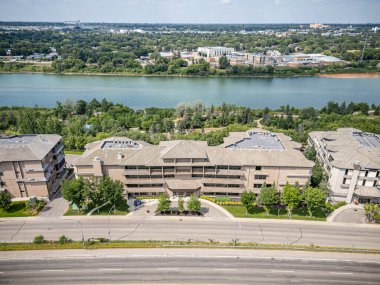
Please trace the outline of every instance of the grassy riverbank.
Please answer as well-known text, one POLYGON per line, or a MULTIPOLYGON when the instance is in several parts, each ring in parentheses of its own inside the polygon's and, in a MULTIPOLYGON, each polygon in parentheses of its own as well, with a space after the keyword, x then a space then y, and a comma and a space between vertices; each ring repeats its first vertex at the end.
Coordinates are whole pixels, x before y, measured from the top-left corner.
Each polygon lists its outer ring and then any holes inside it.
POLYGON ((263 72, 258 71, 251 74, 233 74, 225 70, 217 69, 211 71, 205 74, 196 74, 174 73, 161 72, 150 74, 146 73, 142 70, 141 72, 102 72, 96 69, 89 67, 76 71, 69 70, 61 72, 56 71, 52 67, 44 65, 19 62, 13 62, 11 63, 4 63, 0 68, 0 73, 37 73, 59 75, 71 75, 94 76, 116 76, 139 77, 162 77, 201 78, 254 78, 299 77, 304 77, 317 76, 328 77, 341 74, 342 76, 346 75, 347 76, 342 78, 349 78, 348 75, 353 76, 365 75, 363 76, 373 77, 373 74, 380 74, 379 68, 368 66, 359 67, 331 66, 309 67, 290 68, 286 67, 279 67, 273 68, 273 72, 263 72))

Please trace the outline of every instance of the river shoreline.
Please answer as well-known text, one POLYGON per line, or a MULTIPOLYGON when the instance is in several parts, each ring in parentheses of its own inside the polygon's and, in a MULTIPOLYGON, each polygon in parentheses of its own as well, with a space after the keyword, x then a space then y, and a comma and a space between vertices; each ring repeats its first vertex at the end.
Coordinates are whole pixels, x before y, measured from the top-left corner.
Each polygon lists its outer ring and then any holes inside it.
POLYGON ((288 78, 311 77, 338 78, 340 79, 359 78, 380 78, 380 72, 350 73, 333 73, 329 74, 325 73, 307 74, 278 75, 211 75, 203 76, 191 75, 169 74, 149 74, 127 73, 105 73, 73 72, 56 73, 54 72, 27 71, 26 71, 0 71, 0 74, 39 74, 71 76, 105 76, 128 77, 154 77, 177 78, 269 78, 288 78))

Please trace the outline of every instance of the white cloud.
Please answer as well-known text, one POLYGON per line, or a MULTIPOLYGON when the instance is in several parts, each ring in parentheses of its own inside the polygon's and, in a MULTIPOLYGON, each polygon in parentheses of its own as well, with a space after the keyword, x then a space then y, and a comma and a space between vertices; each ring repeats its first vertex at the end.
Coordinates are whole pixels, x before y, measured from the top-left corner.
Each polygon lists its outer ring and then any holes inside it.
POLYGON ((277 5, 282 4, 282 0, 275 0, 275 4, 277 5))
POLYGON ((227 5, 232 3, 232 0, 220 0, 219 4, 220 3, 222 5, 227 5))

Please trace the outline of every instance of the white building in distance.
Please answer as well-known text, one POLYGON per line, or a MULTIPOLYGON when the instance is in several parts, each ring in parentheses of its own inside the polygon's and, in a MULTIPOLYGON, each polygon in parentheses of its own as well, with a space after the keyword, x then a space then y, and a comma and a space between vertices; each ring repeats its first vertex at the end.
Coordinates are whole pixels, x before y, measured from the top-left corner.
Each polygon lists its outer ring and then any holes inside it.
POLYGON ((198 47, 198 53, 200 53, 205 55, 208 57, 215 57, 232 54, 235 50, 234 48, 220 47, 198 47))

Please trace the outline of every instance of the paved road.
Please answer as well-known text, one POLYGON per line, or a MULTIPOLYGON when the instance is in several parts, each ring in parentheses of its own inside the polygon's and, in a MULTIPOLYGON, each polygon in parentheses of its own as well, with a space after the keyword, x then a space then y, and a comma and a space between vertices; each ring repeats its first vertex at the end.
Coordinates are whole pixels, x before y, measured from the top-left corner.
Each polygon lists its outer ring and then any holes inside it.
POLYGON ((78 221, 82 224, 84 239, 100 237, 108 237, 109 227, 112 240, 165 240, 186 241, 190 239, 194 240, 207 241, 211 240, 225 242, 230 242, 234 239, 244 242, 287 244, 298 244, 366 248, 380 248, 380 227, 376 225, 353 224, 276 220, 254 219, 239 219, 222 221, 203 218, 151 217, 146 219, 136 218, 129 216, 111 217, 109 221, 106 216, 80 217, 44 218, 26 218, 0 219, 0 242, 11 242, 32 241, 35 236, 42 234, 47 240, 57 240, 62 233, 72 239, 81 240, 81 233, 78 221))
POLYGON ((40 213, 39 216, 42 217, 60 217, 64 215, 64 214, 67 210, 69 206, 69 202, 62 197, 62 193, 58 192, 51 202, 50 201, 40 213))
POLYGON ((0 284, 26 284, 30 285, 39 284, 164 284, 310 284, 379 284, 380 276, 380 259, 377 254, 375 258, 370 256, 368 261, 366 255, 351 256, 332 254, 324 253, 322 257, 311 253, 301 253, 305 256, 299 256, 299 253, 289 252, 271 252, 249 251, 245 250, 229 252, 228 250, 208 251, 198 251, 194 252, 190 249, 172 252, 166 249, 165 252, 146 250, 133 251, 122 254, 112 251, 108 255, 87 257, 81 252, 79 257, 67 256, 64 251, 48 258, 41 256, 33 257, 26 251, 23 256, 14 257, 4 256, 0 259, 0 284))

